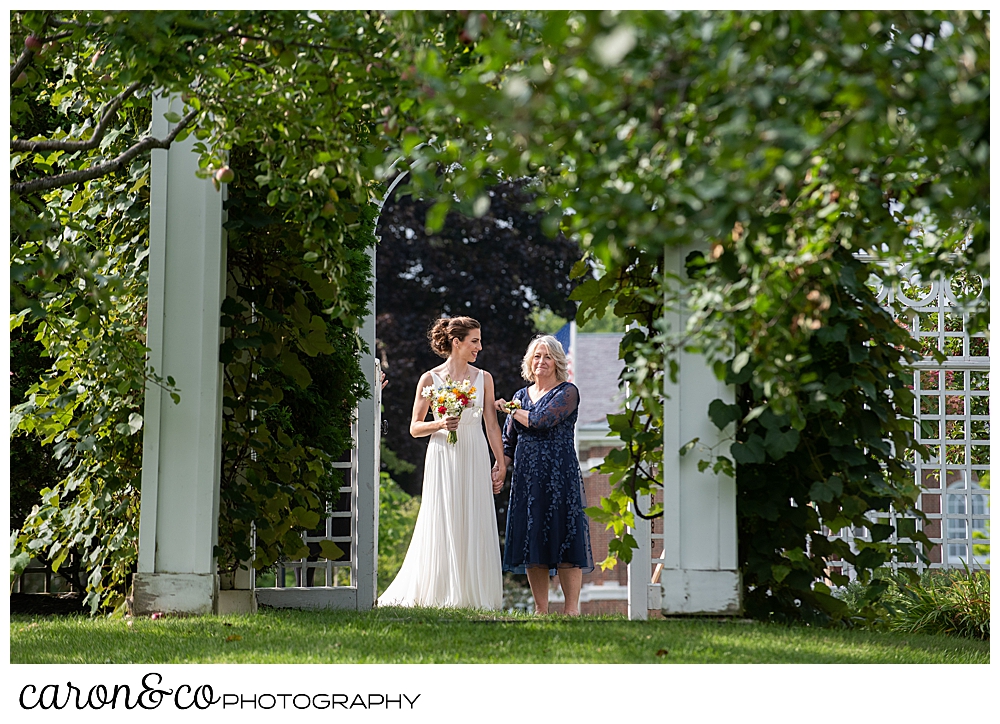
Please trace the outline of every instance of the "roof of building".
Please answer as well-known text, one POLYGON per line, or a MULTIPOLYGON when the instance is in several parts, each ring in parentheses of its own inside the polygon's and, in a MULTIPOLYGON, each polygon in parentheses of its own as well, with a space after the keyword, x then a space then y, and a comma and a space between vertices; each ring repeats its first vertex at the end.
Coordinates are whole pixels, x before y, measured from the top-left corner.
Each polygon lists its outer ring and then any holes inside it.
POLYGON ((623 335, 619 333, 576 333, 573 354, 573 381, 580 391, 580 403, 578 424, 582 426, 607 425, 606 415, 621 412, 623 396, 619 388, 619 376, 625 364, 618 356, 619 343, 623 335))

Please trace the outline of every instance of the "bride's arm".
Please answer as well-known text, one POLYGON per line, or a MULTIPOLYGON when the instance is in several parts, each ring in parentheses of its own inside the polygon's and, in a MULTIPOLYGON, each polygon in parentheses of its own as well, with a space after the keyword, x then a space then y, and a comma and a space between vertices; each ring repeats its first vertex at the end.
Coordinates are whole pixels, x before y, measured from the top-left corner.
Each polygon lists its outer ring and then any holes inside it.
POLYGON ((447 417, 439 420, 425 421, 429 406, 429 400, 423 397, 421 393, 424 387, 433 385, 433 379, 430 373, 425 373, 420 379, 417 386, 409 430, 411 435, 415 438, 428 436, 440 430, 457 430, 460 418, 454 417, 447 417))
POLYGON ((497 462, 495 467, 502 485, 503 478, 506 473, 506 464, 501 433, 495 410, 495 393, 492 375, 484 370, 484 396, 483 405, 487 439, 497 462))

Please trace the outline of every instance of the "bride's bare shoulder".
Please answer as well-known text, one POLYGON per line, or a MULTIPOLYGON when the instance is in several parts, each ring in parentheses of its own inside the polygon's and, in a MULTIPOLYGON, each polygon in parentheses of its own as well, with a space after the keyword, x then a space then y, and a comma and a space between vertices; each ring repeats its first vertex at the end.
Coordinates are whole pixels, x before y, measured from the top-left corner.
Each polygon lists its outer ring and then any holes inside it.
POLYGON ((421 387, 434 384, 434 374, 438 374, 438 377, 442 377, 443 373, 441 369, 436 367, 423 373, 418 382, 421 387))

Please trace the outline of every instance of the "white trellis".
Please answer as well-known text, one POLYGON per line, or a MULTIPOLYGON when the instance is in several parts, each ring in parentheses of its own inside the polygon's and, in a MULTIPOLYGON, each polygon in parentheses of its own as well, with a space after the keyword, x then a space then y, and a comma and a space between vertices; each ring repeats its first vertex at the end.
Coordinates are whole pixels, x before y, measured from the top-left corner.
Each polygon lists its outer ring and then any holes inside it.
MULTIPOLYGON (((918 508, 926 516, 925 521, 898 511, 872 515, 873 519, 882 518, 894 527, 892 542, 906 541, 909 533, 921 528, 933 544, 926 563, 919 556, 892 563, 893 567, 932 568, 988 568, 990 491, 979 486, 982 475, 989 470, 990 452, 989 389, 989 342, 984 332, 968 333, 968 316, 961 311, 960 299, 985 293, 981 279, 968 277, 923 282, 909 267, 901 268, 902 282, 897 289, 885 285, 875 276, 870 282, 881 303, 891 309, 919 342, 925 357, 914 365, 912 387, 915 397, 916 431, 919 441, 929 448, 929 457, 912 456, 915 480, 921 491, 918 508), (946 354, 945 362, 936 362, 930 355, 936 350, 946 354)), ((869 539, 866 528, 841 531, 840 536, 849 541, 869 539)), ((837 563, 849 575, 854 574, 850 566, 837 563)))
MULTIPOLYGON (((309 609, 332 608, 367 610, 374 606, 377 592, 377 548, 380 410, 377 382, 373 387, 373 396, 360 403, 352 429, 353 446, 348 461, 334 463, 334 467, 345 477, 338 500, 327 512, 318 529, 303 534, 303 541, 315 551, 323 540, 334 542, 345 552, 341 559, 331 560, 315 554, 301 559, 280 562, 276 567, 274 583, 261 588, 254 579, 256 602, 267 606, 309 609)), ((371 359, 374 380, 378 381, 381 375, 377 359, 371 359)), ((369 347, 374 350, 374 338, 369 347)))

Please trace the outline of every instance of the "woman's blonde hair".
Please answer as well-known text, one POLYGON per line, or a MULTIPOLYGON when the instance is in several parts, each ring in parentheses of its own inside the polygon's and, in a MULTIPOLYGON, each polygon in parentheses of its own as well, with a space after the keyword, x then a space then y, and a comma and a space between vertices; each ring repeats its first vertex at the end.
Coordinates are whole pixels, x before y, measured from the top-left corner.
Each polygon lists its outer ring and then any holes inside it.
POLYGON ((522 362, 521 374, 525 380, 532 383, 536 381, 531 368, 531 361, 536 349, 540 345, 545 346, 555 363, 556 378, 559 382, 568 381, 568 360, 561 344, 557 338, 551 335, 538 335, 530 342, 522 362))

